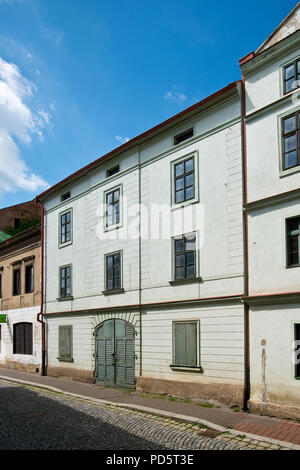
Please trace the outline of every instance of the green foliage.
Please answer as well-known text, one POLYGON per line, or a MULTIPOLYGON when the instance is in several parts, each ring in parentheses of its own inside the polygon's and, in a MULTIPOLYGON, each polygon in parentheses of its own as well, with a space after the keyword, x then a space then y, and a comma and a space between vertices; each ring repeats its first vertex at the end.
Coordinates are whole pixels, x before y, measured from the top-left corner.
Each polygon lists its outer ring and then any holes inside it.
POLYGON ((27 217, 20 219, 20 220, 18 228, 13 227, 9 226, 4 229, 4 232, 12 236, 22 232, 36 225, 40 224, 42 218, 38 217, 27 217))

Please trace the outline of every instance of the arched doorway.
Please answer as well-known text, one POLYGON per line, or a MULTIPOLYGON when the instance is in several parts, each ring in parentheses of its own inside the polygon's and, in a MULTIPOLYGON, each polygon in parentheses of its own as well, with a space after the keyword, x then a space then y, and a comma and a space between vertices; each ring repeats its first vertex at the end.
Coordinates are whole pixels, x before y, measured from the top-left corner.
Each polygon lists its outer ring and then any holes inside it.
POLYGON ((123 320, 115 318, 107 320, 97 326, 95 334, 96 352, 96 382, 106 386, 116 386, 132 388, 135 386, 135 331, 133 325, 123 320))

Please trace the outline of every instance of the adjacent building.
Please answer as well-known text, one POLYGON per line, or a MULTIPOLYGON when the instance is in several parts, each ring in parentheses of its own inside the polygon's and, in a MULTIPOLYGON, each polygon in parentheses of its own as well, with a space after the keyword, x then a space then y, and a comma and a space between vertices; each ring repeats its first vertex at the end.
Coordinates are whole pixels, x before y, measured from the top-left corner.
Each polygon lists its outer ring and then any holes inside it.
POLYGON ((300 230, 300 53, 300 10, 299 3, 290 14, 256 52, 250 54, 241 60, 241 68, 245 84, 245 131, 246 135, 245 162, 247 189, 247 197, 244 208, 247 215, 248 229, 249 290, 246 301, 249 305, 250 331, 250 409, 280 416, 300 417, 300 335, 300 230))
POLYGON ((40 224, 12 236, 7 236, 4 231, 0 243, 0 366, 37 373, 41 373, 41 324, 36 320, 41 308, 41 228, 40 224))

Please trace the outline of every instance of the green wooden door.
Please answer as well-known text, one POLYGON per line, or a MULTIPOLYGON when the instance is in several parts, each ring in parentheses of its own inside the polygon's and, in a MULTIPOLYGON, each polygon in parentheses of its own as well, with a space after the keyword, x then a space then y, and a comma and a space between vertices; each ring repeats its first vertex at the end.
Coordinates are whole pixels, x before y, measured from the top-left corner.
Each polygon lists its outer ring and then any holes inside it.
POLYGON ((118 386, 132 388, 135 384, 135 366, 134 343, 135 339, 134 327, 123 320, 117 319, 112 319, 104 322, 96 329, 96 381, 106 386, 118 386))

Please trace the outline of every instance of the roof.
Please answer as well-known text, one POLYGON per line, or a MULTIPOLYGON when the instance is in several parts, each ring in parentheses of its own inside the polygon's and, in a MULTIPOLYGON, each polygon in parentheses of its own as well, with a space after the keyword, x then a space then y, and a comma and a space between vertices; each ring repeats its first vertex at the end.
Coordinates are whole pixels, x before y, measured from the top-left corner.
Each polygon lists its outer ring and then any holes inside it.
POLYGON ((255 57, 276 44, 294 33, 300 29, 300 3, 299 1, 293 9, 276 28, 268 37, 258 48, 255 52, 251 52, 239 60, 240 66, 249 61, 255 57))
POLYGON ((49 188, 35 198, 35 201, 39 201, 43 199, 51 193, 55 191, 60 187, 83 175, 85 173, 93 169, 104 161, 117 155, 124 151, 128 150, 136 145, 141 143, 159 133, 167 129, 177 121, 189 118, 187 117, 194 114, 203 108, 204 109, 218 100, 222 99, 225 94, 236 91, 241 82, 240 80, 231 83, 218 91, 177 114, 159 124, 145 132, 137 136, 87 165, 49 188))
POLYGON ((0 230, 0 243, 12 237, 10 236, 12 235, 9 235, 4 232, 0 230))

